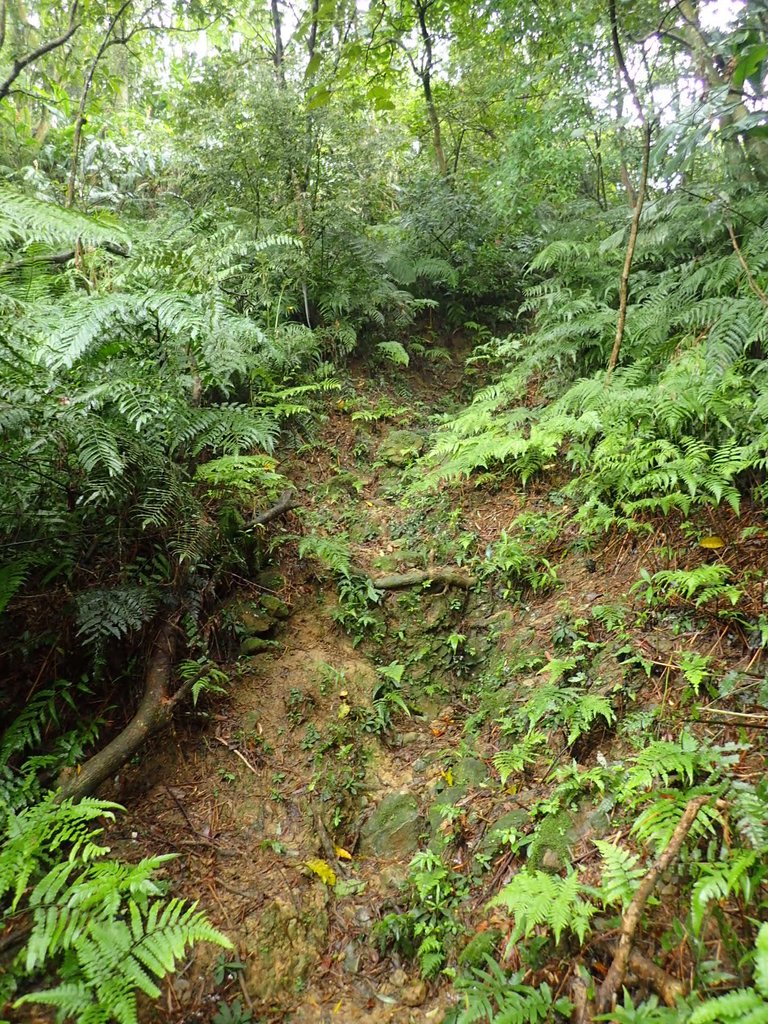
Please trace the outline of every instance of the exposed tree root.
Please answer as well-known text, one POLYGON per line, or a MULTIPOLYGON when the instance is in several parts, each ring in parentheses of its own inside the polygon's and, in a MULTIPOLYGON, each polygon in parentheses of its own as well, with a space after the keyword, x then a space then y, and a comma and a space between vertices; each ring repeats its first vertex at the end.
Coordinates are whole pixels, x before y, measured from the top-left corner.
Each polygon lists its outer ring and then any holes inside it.
POLYGON ((293 490, 287 489, 280 496, 276 504, 263 512, 250 518, 248 522, 249 526, 265 525, 286 512, 298 506, 298 502, 296 494, 293 490))
POLYGON ((80 799, 91 794, 129 759, 150 736, 168 726, 178 703, 187 696, 194 680, 187 681, 174 693, 170 694, 170 683, 176 646, 177 618, 173 617, 161 626, 152 645, 145 675, 144 693, 136 713, 123 730, 101 750, 87 761, 76 774, 69 773, 60 779, 59 799, 80 799))
POLYGON ((470 589, 477 583, 477 579, 449 568, 438 568, 430 570, 414 570, 407 573, 386 575, 372 578, 372 583, 377 589, 388 590, 396 590, 426 584, 432 586, 453 586, 465 589, 470 589))
POLYGON ((622 920, 619 937, 613 961, 597 994, 596 1007, 598 1013, 607 1013, 612 1009, 615 997, 623 982, 630 960, 635 932, 641 920, 645 905, 660 877, 678 855, 685 839, 700 809, 707 801, 709 797, 699 797, 689 802, 680 821, 675 829, 668 845, 659 858, 643 879, 622 920))
MULTIPOLYGON (((629 955, 627 966, 629 972, 639 980, 647 983, 663 1000, 667 1006, 674 1006, 678 999, 685 995, 685 986, 678 980, 637 951, 632 950, 629 955)), ((596 939, 597 944, 607 946, 615 955, 617 946, 616 941, 607 937, 596 939)))

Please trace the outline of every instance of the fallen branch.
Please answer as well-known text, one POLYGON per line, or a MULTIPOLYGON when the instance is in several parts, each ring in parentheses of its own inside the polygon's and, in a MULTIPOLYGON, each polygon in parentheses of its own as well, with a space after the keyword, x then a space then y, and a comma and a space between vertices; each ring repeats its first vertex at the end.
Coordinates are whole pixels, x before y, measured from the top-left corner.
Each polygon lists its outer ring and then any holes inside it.
POLYGON ((176 644, 176 617, 163 623, 157 634, 150 651, 145 677, 143 697, 135 714, 122 731, 101 750, 87 761, 75 774, 67 774, 60 778, 59 800, 69 799, 78 800, 91 794, 132 756, 150 736, 168 726, 177 705, 188 693, 194 680, 188 680, 174 693, 170 694, 170 683, 176 644))
POLYGON ((477 582, 476 578, 451 569, 434 569, 432 570, 414 570, 407 573, 386 575, 372 578, 372 582, 375 588, 383 590, 397 590, 419 585, 440 586, 454 586, 464 589, 471 589, 477 582))
POLYGON ((250 518, 248 522, 248 526, 254 526, 265 525, 286 512, 298 506, 298 500, 295 492, 289 489, 283 492, 275 505, 261 513, 250 518))
POLYGON ((608 1013, 613 1007, 614 999, 623 982, 631 955, 634 936, 642 917, 644 908, 660 877, 678 855, 685 839, 700 809, 707 801, 709 797, 698 797, 689 802, 680 821, 675 829, 668 845, 657 861, 643 879, 622 920, 620 935, 613 960, 606 976, 598 991, 597 1002, 597 1013, 608 1013))

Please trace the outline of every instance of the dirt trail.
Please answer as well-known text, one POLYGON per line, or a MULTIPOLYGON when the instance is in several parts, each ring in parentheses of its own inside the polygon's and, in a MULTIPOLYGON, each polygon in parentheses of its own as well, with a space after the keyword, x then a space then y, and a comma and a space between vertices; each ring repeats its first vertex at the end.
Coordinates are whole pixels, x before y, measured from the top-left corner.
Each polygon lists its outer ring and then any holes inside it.
MULTIPOLYGON (((117 796, 130 807, 109 836, 115 852, 134 859, 142 853, 172 852, 179 855, 165 870, 175 892, 199 899, 211 917, 237 944, 239 968, 227 968, 215 952, 201 948, 168 990, 162 1007, 145 1008, 146 1021, 211 1021, 224 1003, 257 1021, 416 1024, 442 1020, 447 1006, 445 987, 422 982, 416 966, 380 956, 370 934, 386 911, 398 909, 399 892, 415 849, 428 831, 424 800, 441 776, 430 719, 440 708, 441 696, 424 700, 416 716, 396 715, 396 727, 377 729, 373 709, 381 665, 397 658, 394 637, 362 654, 331 617, 337 598, 333 580, 305 580, 298 588, 296 563, 282 565, 290 607, 263 640, 251 643, 260 652, 235 662, 229 700, 212 704, 209 721, 194 714, 125 773, 117 796)), ((356 560, 368 568, 381 555, 393 565, 407 565, 408 554, 390 534, 405 515, 398 505, 399 458, 354 482, 359 521, 351 549, 356 560)), ((351 448, 360 432, 350 428, 349 416, 335 415, 324 432, 335 453, 297 461, 292 470, 315 519, 328 501, 332 520, 341 505, 331 483, 355 466, 351 448)), ((250 624, 261 590, 258 586, 234 599, 230 613, 250 624)), ((399 426, 377 422, 366 430, 372 460, 399 426)), ((451 392, 434 379, 431 386, 442 395, 451 392)))
MULTIPOLYGON (((396 388, 359 382, 327 417, 320 440, 281 466, 300 491, 301 507, 270 534, 279 541, 271 564, 221 610, 220 626, 240 650, 229 666, 230 696, 194 711, 124 776, 116 797, 130 808, 109 836, 115 853, 130 859, 160 851, 179 854, 165 869, 173 893, 196 898, 238 948, 229 958, 200 948, 169 987, 162 1005, 146 1006, 141 1024, 358 1024, 439 1024, 458 997, 437 960, 422 981, 417 956, 408 959, 380 943, 381 924, 414 919, 455 953, 479 941, 479 949, 504 951, 510 921, 488 917, 487 901, 520 867, 502 837, 520 831, 529 838, 528 861, 558 870, 567 851, 573 863, 594 864, 594 838, 605 835, 610 816, 600 798, 584 797, 571 811, 536 819, 535 806, 551 792, 553 770, 571 759, 579 771, 622 753, 622 733, 598 721, 573 744, 559 726, 550 729, 535 772, 516 771, 514 784, 502 786, 492 758, 511 746, 500 725, 540 687, 542 666, 562 655, 590 619, 590 686, 611 696, 617 715, 674 706, 659 667, 670 673, 668 623, 663 619, 604 648, 606 611, 625 607, 642 565, 653 567, 652 539, 638 548, 621 534, 591 554, 578 544, 578 530, 546 490, 505 480, 483 490, 442 492, 403 501, 415 456, 425 447, 437 411, 459 398, 457 371, 398 380, 396 388), (555 526, 539 567, 556 563, 557 583, 538 592, 530 582, 510 586, 496 575, 479 588, 414 588, 345 606, 339 557, 370 574, 464 566, 466 552, 474 551, 478 569, 522 511, 555 526), (439 895, 403 891, 414 855, 428 858, 431 850, 447 882, 439 895), (631 683, 624 663, 629 643, 650 669, 631 683), (322 540, 326 551, 299 557, 298 535, 322 540)), ((545 972, 535 979, 561 984, 545 972)))

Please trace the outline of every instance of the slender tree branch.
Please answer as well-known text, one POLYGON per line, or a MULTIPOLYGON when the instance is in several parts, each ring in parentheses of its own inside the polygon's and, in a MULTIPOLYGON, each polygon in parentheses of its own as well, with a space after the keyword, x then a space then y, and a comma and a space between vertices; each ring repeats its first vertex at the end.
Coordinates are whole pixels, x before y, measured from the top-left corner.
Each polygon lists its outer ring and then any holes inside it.
POLYGON ((125 0, 117 11, 111 17, 101 44, 86 74, 75 120, 73 135, 71 165, 68 182, 65 206, 72 207, 74 200, 77 172, 82 135, 82 129, 85 122, 85 111, 88 98, 97 66, 110 43, 110 38, 114 29, 127 10, 132 4, 134 0, 125 0))
POLYGON ((641 216, 646 198, 652 134, 652 125, 648 121, 644 125, 644 145, 641 175, 631 220, 630 231, 619 287, 619 312, 615 337, 607 368, 606 382, 607 384, 618 361, 625 330, 627 312, 630 274, 636 246, 641 216))
POLYGON ((726 227, 728 231, 734 251, 747 279, 750 288, 759 299, 763 305, 768 306, 768 296, 755 280, 739 246, 732 224, 726 220, 726 227))
POLYGON ((263 512, 253 516, 248 523, 249 526, 265 525, 286 512, 298 506, 298 501, 294 491, 287 489, 280 496, 276 504, 263 512))
POLYGON ((612 47, 617 65, 631 95, 641 121, 644 125, 646 121, 645 113, 640 99, 636 84, 629 72, 624 57, 619 34, 618 18, 616 4, 616 0, 608 0, 612 47))
POLYGON ((615 955, 607 974, 598 992, 597 1001, 597 1010, 599 1014, 607 1013, 612 1009, 613 1001, 624 979, 632 950, 634 936, 641 919, 645 906, 659 879, 663 873, 677 857, 684 841, 701 807, 708 801, 709 797, 698 797, 689 802, 680 821, 675 829, 668 845, 657 861, 643 879, 623 918, 615 955))
MULTIPOLYGON (((27 54, 14 60, 7 78, 0 85, 0 102, 7 97, 13 84, 25 68, 50 52, 66 44, 80 27, 80 23, 75 21, 78 7, 78 0, 74 0, 67 29, 62 35, 43 44, 27 54)), ((4 38, 5 32, 6 9, 4 0, 2 12, 2 33, 4 38)))

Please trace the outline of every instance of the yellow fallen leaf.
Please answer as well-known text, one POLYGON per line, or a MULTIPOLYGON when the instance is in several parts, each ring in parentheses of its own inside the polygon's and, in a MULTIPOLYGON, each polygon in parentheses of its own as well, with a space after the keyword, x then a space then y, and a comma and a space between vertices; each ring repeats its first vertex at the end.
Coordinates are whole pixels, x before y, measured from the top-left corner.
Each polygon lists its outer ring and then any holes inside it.
POLYGON ((352 855, 348 851, 343 848, 339 846, 334 846, 334 850, 336 854, 339 859, 348 860, 353 860, 352 855))
POLYGON ((346 718, 350 713, 351 709, 350 705, 346 703, 342 703, 339 707, 338 714, 338 719, 340 720, 346 718))
POLYGON ((441 777, 445 780, 449 787, 453 785, 453 778, 452 771, 450 768, 441 772, 441 777))
POLYGON ((725 542, 723 538, 717 535, 710 535, 702 538, 699 542, 699 546, 706 549, 719 549, 725 547, 725 542))
POLYGON ((305 861, 305 866, 311 871, 319 877, 322 882, 330 887, 335 886, 337 879, 336 874, 332 867, 324 860, 318 858, 305 861))

